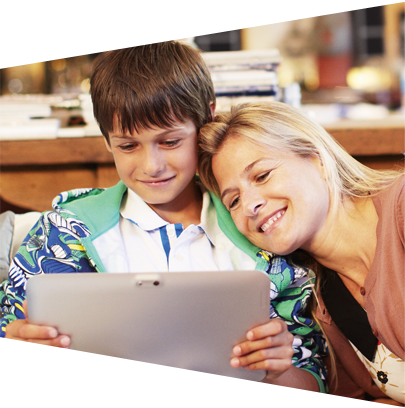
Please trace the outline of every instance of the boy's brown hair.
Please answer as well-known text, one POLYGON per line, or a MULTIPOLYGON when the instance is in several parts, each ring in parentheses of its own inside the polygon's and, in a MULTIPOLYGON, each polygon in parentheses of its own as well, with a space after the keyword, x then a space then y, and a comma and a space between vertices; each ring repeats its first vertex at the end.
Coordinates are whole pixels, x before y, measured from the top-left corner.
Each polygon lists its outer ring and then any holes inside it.
POLYGON ((192 120, 198 131, 211 117, 210 103, 215 103, 215 95, 213 85, 209 71, 199 51, 185 44, 173 41, 165 42, 105 52, 96 58, 90 83, 94 114, 103 135, 109 143, 108 133, 113 131, 114 118, 115 114, 123 132, 137 130, 154 126, 165 128, 171 127, 175 119, 183 122, 188 119, 192 120))

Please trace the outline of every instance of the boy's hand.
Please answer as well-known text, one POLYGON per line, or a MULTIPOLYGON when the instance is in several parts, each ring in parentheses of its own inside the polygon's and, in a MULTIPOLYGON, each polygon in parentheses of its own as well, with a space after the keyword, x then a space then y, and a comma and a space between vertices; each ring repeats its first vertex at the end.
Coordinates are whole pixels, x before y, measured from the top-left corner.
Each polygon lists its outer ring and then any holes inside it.
MULTIPOLYGON (((27 313, 25 312, 27 319, 18 319, 10 323, 6 327, 6 338, 35 343, 58 347, 67 348, 70 344, 70 338, 65 335, 60 335, 55 328, 52 327, 30 324, 28 318, 27 313)), ((23 308, 27 312, 27 303, 24 299, 23 308)))
POLYGON ((241 366, 247 369, 256 370, 267 370, 266 380, 271 381, 276 379, 292 367, 292 357, 294 353, 292 346, 294 337, 288 330, 285 322, 280 319, 272 319, 267 323, 248 331, 247 336, 248 340, 237 345, 232 349, 236 357, 231 358, 231 366, 236 368, 241 366))

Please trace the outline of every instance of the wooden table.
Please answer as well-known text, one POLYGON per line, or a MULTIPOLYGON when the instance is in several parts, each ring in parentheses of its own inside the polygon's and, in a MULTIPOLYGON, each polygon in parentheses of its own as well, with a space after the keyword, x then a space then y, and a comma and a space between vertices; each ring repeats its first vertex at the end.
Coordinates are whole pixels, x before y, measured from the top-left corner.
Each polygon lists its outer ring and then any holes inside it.
POLYGON ((50 209, 52 200, 60 192, 76 188, 93 187, 110 187, 120 180, 115 169, 112 155, 107 150, 102 137, 83 137, 81 138, 70 138, 35 140, 7 141, 0 142, 0 194, 3 199, 11 203, 27 208, 40 211, 50 209))
MULTIPOLYGON (((108 187, 114 185, 120 179, 115 169, 112 156, 106 149, 103 138, 98 136, 90 137, 35 140, 7 141, 0 142, 0 194, 3 199, 11 203, 25 208, 42 211, 51 208, 51 201, 59 193, 70 189, 86 187, 108 187)), ((361 126, 348 122, 343 122, 326 128, 349 153, 365 164, 373 168, 392 168, 398 166, 404 167, 404 127, 399 125, 369 126, 361 126)), ((6 208, 0 208, 1 213, 6 208)))
POLYGON ((379 169, 388 169, 397 168, 404 169, 405 135, 405 120, 396 116, 395 120, 372 121, 372 127, 369 122, 342 120, 334 124, 330 124, 326 129, 353 157, 372 168, 379 169))

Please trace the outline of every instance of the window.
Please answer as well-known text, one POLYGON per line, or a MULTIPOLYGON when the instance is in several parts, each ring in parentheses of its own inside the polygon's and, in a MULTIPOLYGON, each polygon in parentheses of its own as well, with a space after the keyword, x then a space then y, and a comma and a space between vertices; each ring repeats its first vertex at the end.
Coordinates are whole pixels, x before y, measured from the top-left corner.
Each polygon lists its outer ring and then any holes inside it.
POLYGON ((367 59, 374 56, 384 55, 384 21, 383 6, 376 7, 352 11, 351 11, 354 41, 354 57, 357 63, 362 63, 367 59))

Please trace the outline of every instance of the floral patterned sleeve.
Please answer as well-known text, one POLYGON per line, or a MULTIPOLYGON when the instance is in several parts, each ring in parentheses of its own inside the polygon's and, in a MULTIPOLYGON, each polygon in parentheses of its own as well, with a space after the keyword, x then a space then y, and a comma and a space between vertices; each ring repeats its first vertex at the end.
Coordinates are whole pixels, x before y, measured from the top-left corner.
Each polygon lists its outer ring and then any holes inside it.
POLYGON ((294 265, 285 258, 271 254, 266 251, 260 251, 257 255, 269 261, 269 267, 267 271, 271 281, 271 290, 270 297, 271 301, 270 312, 270 318, 281 318, 286 322, 288 329, 294 336, 293 346, 294 352, 293 361, 293 365, 299 368, 304 369, 313 374, 317 381, 319 386, 320 392, 327 392, 327 375, 325 366, 321 359, 327 354, 327 348, 325 339, 319 327, 315 321, 308 317, 307 307, 309 299, 313 291, 313 286, 315 278, 314 273, 310 270, 294 265))
POLYGON ((48 273, 95 272, 94 268, 90 263, 80 242, 80 238, 90 234, 83 224, 74 219, 62 218, 58 213, 51 211, 42 214, 39 220, 27 235, 12 262, 10 268, 7 280, 0 284, 0 306, 3 316, 0 322, 0 337, 5 337, 6 328, 9 323, 17 319, 24 319, 25 315, 22 305, 25 298, 26 283, 29 278, 36 275, 48 273))

